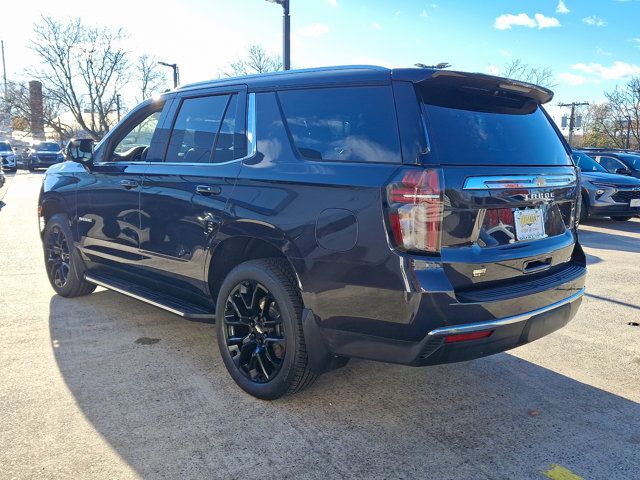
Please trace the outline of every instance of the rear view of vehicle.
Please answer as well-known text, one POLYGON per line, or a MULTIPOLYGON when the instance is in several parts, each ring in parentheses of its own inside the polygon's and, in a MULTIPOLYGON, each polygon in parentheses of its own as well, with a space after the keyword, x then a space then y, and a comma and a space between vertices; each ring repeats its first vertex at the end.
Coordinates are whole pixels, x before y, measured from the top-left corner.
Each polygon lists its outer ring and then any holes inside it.
MULTIPOLYGON (((563 326, 575 315, 584 290, 585 258, 577 239, 576 220, 578 214, 579 180, 567 148, 541 105, 551 99, 552 93, 540 87, 488 76, 438 70, 431 76, 413 84, 419 99, 428 142, 419 167, 404 168, 385 190, 389 233, 393 246, 408 262, 408 278, 423 295, 415 318, 422 317, 428 329, 415 358, 406 357, 406 361, 416 364, 428 364, 462 360, 495 353, 541 337, 563 326)), ((403 79, 399 71, 395 79, 403 79)))

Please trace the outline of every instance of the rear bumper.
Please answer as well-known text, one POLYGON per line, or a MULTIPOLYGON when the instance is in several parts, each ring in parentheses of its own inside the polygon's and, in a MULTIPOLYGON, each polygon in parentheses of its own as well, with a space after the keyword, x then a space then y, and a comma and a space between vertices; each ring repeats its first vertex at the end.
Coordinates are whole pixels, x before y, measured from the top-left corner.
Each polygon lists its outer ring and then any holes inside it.
POLYGON ((421 341, 412 342, 365 335, 358 333, 327 329, 317 329, 314 333, 321 335, 321 339, 315 338, 311 343, 321 342, 329 354, 361 358, 392 363, 419 366, 465 361, 505 351, 540 338, 565 326, 575 315, 581 303, 585 287, 581 287, 565 298, 544 307, 512 316, 487 321, 454 325, 431 330, 421 341), (480 331, 491 331, 490 335, 481 339, 452 343, 447 343, 447 336, 480 331))

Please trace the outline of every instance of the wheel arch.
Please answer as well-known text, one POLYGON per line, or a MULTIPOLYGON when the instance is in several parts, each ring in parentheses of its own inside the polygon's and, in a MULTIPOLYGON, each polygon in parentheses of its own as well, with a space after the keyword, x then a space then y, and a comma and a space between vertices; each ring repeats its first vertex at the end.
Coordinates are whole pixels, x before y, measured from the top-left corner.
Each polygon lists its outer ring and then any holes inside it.
POLYGON ((296 279, 298 288, 302 291, 302 284, 299 276, 304 267, 304 263, 300 257, 292 256, 290 252, 292 244, 281 239, 275 239, 244 232, 227 237, 215 245, 210 251, 204 274, 211 295, 214 302, 216 301, 219 289, 227 274, 236 266, 245 261, 263 258, 281 258, 285 260, 296 279))

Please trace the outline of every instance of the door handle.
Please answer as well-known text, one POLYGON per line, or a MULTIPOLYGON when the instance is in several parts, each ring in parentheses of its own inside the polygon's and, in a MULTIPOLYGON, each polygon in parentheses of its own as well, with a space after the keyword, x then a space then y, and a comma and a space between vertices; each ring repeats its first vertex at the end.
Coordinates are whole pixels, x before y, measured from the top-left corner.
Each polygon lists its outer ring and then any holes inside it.
POLYGON ((125 189, 131 189, 135 188, 139 186, 139 182, 135 180, 125 179, 126 180, 121 180, 120 183, 125 189))
POLYGON ((219 195, 221 192, 221 187, 216 185, 198 185, 196 188, 196 192, 201 195, 207 196, 212 195, 219 195))

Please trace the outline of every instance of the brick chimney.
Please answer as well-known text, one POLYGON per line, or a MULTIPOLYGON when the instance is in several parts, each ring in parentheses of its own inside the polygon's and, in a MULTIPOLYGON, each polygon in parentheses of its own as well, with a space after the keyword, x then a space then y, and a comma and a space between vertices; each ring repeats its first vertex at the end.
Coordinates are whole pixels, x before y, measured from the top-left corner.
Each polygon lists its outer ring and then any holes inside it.
POLYGON ((45 140, 43 110, 43 106, 42 85, 40 81, 29 81, 29 97, 31 117, 30 120, 30 127, 32 135, 35 140, 45 140))

